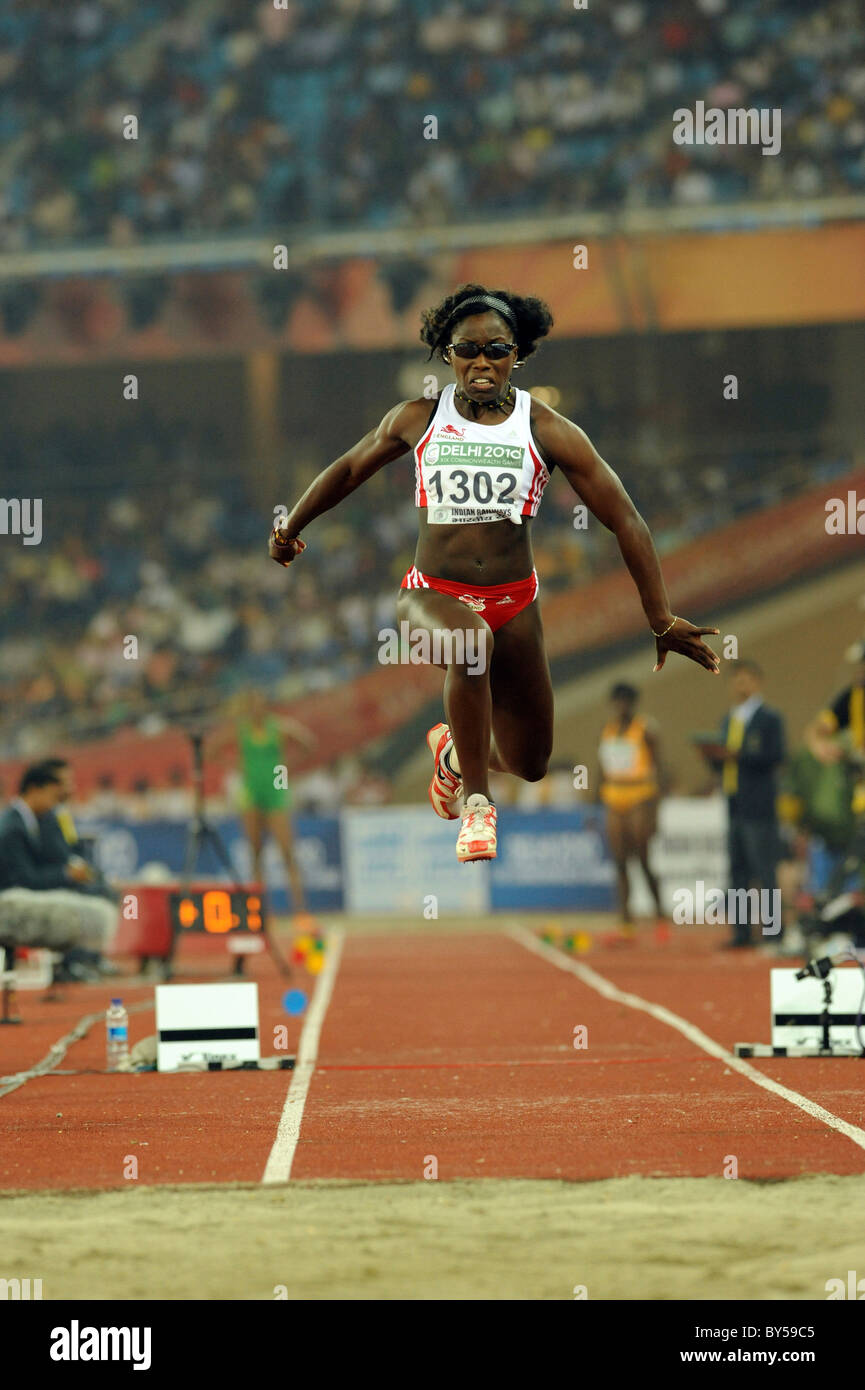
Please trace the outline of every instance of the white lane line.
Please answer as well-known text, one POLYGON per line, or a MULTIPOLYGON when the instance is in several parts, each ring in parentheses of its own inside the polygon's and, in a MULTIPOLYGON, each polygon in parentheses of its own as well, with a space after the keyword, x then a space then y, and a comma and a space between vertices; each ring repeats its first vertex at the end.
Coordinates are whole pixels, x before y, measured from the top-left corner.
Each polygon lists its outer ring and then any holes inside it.
POLYGON ((806 1097, 766 1076, 743 1059, 732 1054, 697 1027, 666 1008, 619 989, 604 977, 589 967, 565 956, 540 941, 524 928, 507 928, 507 934, 519 944, 559 968, 573 974, 606 998, 646 1013, 675 1029, 698 1047, 762 1088, 784 1099, 809 1115, 837 1131, 865 1151, 865 1131, 849 1123, 806 1097))
POLYGON ((287 1182, 290 1178, 292 1165, 299 1138, 305 1105, 316 1063, 320 1035, 334 986, 344 944, 344 930, 336 927, 326 935, 325 964, 321 973, 302 1029, 295 1066, 274 1142, 267 1161, 262 1179, 263 1184, 287 1182))

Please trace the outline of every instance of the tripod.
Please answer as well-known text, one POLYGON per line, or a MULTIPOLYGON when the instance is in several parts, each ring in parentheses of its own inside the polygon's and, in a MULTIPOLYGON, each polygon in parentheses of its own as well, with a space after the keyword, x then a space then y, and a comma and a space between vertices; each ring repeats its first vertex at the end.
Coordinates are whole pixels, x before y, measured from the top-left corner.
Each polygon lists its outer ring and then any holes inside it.
MULTIPOLYGON (((204 735, 200 730, 189 733, 193 751, 193 781, 194 807, 187 838, 180 889, 187 891, 196 866, 205 847, 209 845, 228 875, 232 890, 242 891, 225 844, 217 829, 208 821, 205 811, 204 786, 204 735)), ((263 935, 268 950, 280 974, 286 979, 292 976, 291 968, 279 952, 271 935, 265 917, 263 928, 263 935)), ((177 929, 173 933, 169 957, 166 963, 166 979, 170 978, 177 945, 177 929)), ((237 976, 243 974, 245 957, 239 953, 234 959, 233 974, 237 976)))
POLYGON ((193 776, 194 810, 188 833, 181 886, 187 890, 192 874, 205 846, 210 845, 221 865, 227 872, 234 888, 238 890, 239 886, 225 845, 219 833, 206 818, 204 804, 204 755, 203 751, 204 735, 198 731, 190 734, 193 750, 193 776))
POLYGON ((820 1051, 832 1055, 832 1044, 830 1036, 830 1028, 832 1020, 831 1009, 833 991, 832 987, 831 976, 827 976, 823 982, 823 1008, 820 1016, 821 1032, 821 1038, 820 1051))

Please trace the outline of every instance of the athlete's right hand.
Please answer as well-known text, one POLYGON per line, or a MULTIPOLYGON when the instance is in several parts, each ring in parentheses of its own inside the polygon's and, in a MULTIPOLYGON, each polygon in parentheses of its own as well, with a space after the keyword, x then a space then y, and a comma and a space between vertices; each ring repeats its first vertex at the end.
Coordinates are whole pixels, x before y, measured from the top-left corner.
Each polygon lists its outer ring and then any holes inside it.
POLYGON ((284 566, 289 565, 295 557, 306 548, 306 543, 296 537, 289 537, 282 528, 278 520, 272 530, 269 543, 269 554, 272 559, 284 566))
POLYGON ((656 664, 653 671, 662 670, 669 652, 676 652, 701 665, 715 674, 720 674, 720 659, 714 651, 700 639, 706 635, 719 635, 719 628, 699 628, 680 616, 675 618, 673 624, 662 637, 656 639, 656 664))

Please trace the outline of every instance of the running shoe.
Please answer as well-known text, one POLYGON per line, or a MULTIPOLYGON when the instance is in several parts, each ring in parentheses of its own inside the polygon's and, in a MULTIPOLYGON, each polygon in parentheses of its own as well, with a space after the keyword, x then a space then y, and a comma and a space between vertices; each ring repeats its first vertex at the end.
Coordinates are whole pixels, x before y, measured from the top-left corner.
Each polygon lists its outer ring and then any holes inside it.
POLYGON ((480 794, 472 794, 466 803, 456 847, 457 860, 464 863, 495 858, 497 853, 496 808, 486 797, 480 794))
POLYGON ((429 729, 426 739, 429 748, 434 758, 434 774, 429 786, 429 798, 438 817, 451 820, 459 818, 460 813, 459 804, 463 789, 462 780, 455 774, 449 771, 443 760, 444 753, 452 742, 449 727, 442 722, 429 729))

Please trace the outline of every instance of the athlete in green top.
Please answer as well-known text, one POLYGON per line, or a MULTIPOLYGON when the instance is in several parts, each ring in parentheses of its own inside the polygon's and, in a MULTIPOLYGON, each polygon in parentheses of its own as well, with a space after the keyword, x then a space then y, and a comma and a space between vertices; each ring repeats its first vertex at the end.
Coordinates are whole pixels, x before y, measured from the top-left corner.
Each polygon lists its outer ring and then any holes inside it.
POLYGON ((216 756, 233 743, 237 745, 242 782, 240 808, 251 850, 253 878, 263 883, 261 864, 264 841, 268 831, 277 843, 285 863, 291 888, 292 908, 295 913, 306 913, 304 888, 294 850, 294 837, 290 818, 291 794, 287 784, 283 739, 287 737, 308 749, 316 741, 311 732, 295 720, 271 712, 265 697, 259 690, 251 690, 241 698, 241 706, 233 727, 216 734, 211 742, 211 752, 216 756))

